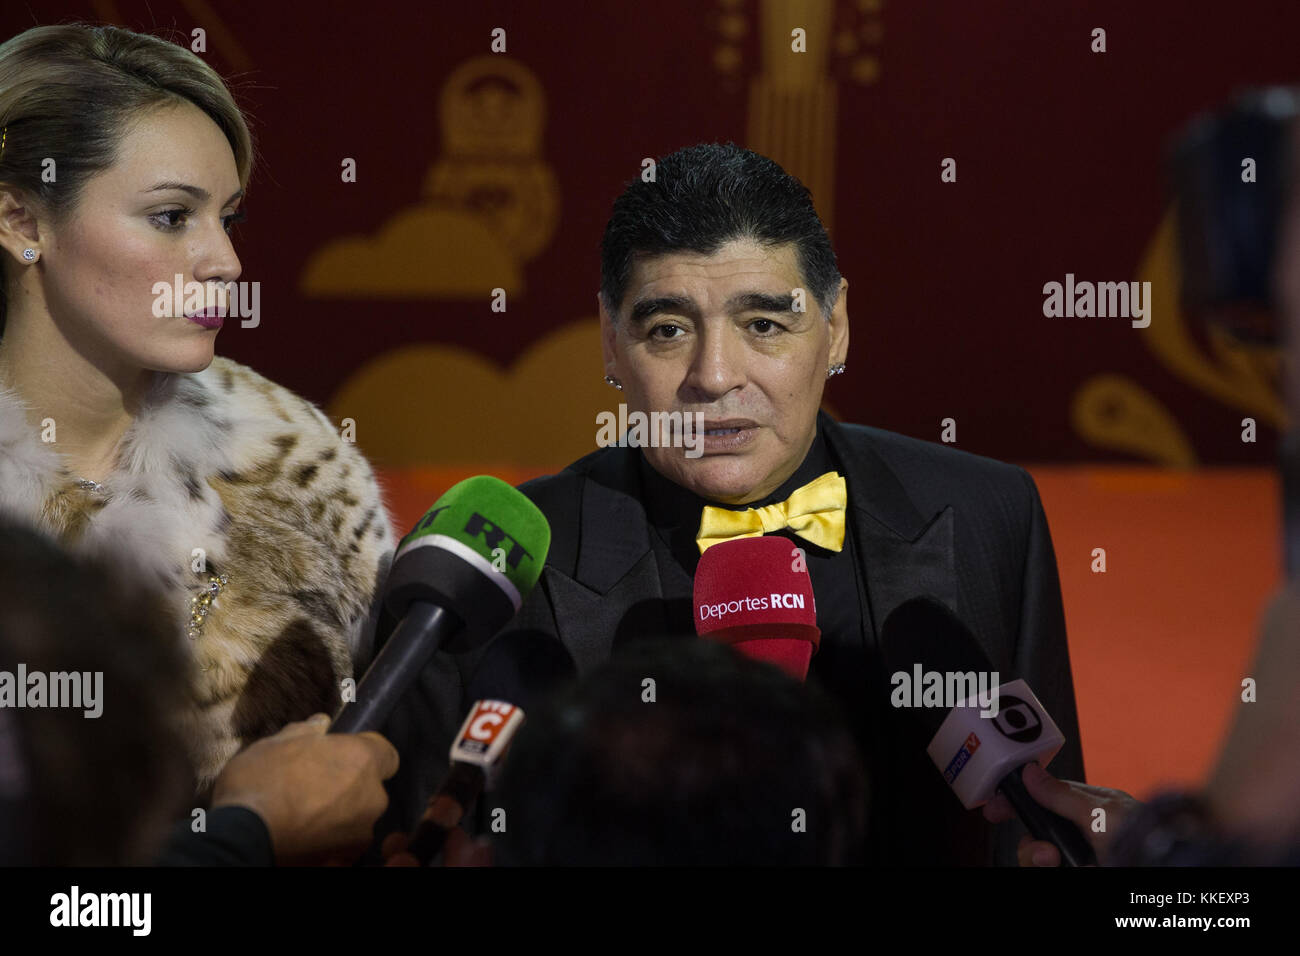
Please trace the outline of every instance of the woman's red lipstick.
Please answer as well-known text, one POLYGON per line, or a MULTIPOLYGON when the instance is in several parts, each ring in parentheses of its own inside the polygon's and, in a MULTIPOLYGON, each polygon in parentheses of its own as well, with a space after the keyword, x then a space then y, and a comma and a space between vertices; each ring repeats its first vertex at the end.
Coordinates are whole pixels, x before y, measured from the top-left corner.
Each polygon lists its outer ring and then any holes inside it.
POLYGON ((186 318, 207 329, 218 329, 222 327, 224 320, 223 310, 217 307, 210 307, 195 314, 187 314, 186 318))

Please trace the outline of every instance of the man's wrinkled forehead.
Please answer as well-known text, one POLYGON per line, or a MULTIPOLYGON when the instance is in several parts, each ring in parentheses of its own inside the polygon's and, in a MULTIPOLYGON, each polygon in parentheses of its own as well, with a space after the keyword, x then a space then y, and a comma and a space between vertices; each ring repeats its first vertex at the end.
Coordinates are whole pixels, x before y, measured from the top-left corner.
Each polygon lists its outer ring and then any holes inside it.
POLYGON ((625 316, 641 321, 653 313, 673 309, 687 315, 730 314, 743 310, 788 311, 793 304, 794 290, 802 287, 803 281, 794 244, 766 245, 749 240, 733 240, 710 255, 689 251, 637 256, 633 261, 630 277, 619 312, 625 316))

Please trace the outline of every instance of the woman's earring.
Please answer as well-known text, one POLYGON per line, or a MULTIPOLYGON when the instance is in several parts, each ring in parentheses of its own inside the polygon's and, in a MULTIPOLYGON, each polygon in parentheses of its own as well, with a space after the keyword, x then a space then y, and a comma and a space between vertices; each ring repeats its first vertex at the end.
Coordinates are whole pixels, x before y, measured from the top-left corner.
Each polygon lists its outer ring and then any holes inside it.
POLYGON ((828 378, 830 378, 843 373, 847 370, 845 364, 842 363, 831 366, 828 370, 828 378))
POLYGON ((29 262, 33 262, 37 259, 38 255, 37 251, 32 248, 25 248, 22 253, 23 259, 29 262))
POLYGON ((616 379, 610 375, 606 375, 604 378, 605 383, 611 385, 619 390, 623 390, 623 385, 616 379))

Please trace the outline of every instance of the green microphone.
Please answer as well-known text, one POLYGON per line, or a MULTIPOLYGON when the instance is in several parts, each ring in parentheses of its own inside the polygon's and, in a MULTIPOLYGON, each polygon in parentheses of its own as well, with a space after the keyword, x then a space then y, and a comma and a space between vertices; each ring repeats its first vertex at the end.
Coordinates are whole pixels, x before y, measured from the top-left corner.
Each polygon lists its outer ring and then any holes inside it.
POLYGON ((521 492, 493 476, 476 476, 459 482, 446 492, 399 543, 385 586, 384 606, 399 622, 356 688, 356 700, 343 705, 329 732, 360 732, 379 729, 436 651, 463 652, 485 643, 514 617, 542 573, 550 543, 550 527, 539 509, 521 492))

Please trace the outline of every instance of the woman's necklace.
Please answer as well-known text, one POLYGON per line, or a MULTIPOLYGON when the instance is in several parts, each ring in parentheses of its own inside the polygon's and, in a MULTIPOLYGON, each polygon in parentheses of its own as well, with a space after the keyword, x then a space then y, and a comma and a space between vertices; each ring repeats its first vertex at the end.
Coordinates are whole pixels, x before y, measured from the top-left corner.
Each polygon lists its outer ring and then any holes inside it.
MULTIPOLYGON (((193 594, 190 599, 190 616, 187 628, 187 637, 193 642, 200 637, 208 614, 214 601, 229 582, 226 574, 209 571, 204 574, 204 580, 197 594, 193 594)), ((74 477, 74 481, 77 486, 94 494, 105 496, 109 494, 108 488, 102 483, 79 477, 74 477)), ((210 670, 210 665, 203 665, 202 670, 210 670)))
POLYGON ((85 490, 88 490, 94 493, 103 495, 109 493, 104 485, 98 482, 88 479, 77 477, 74 480, 77 486, 85 490))

